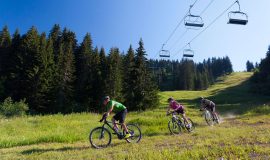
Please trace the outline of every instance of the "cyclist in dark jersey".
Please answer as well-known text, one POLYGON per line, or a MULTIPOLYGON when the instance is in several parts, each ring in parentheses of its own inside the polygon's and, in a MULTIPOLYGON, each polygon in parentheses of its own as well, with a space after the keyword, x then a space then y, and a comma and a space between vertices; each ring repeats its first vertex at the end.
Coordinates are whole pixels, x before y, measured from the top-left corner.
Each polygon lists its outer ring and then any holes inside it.
POLYGON ((118 128, 115 122, 115 121, 119 121, 119 122, 123 128, 125 130, 126 134, 124 138, 128 138, 132 135, 128 132, 128 130, 125 124, 125 119, 127 112, 127 111, 126 107, 122 104, 113 100, 112 99, 111 101, 109 96, 105 96, 103 100, 103 103, 106 107, 107 112, 104 114, 106 117, 110 115, 111 112, 113 112, 116 114, 112 117, 112 121, 115 130, 118 130, 118 128))
MULTIPOLYGON (((182 105, 176 101, 171 97, 168 99, 169 105, 168 104, 167 115, 171 109, 175 111, 176 113, 181 114, 186 124, 188 124, 188 123, 185 112, 184 106, 182 105)), ((187 127, 189 127, 188 125, 187 127)))
POLYGON ((209 110, 212 114, 213 116, 214 114, 214 118, 217 119, 217 115, 215 111, 216 106, 214 102, 210 100, 206 99, 202 97, 201 98, 201 110, 204 109, 205 109, 209 110))

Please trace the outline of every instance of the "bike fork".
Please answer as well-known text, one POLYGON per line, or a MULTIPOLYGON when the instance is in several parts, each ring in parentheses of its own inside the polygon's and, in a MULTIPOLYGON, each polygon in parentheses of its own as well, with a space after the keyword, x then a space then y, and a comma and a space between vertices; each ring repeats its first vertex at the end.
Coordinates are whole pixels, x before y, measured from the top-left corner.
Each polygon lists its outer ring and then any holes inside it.
POLYGON ((104 124, 102 127, 101 133, 99 139, 105 138, 104 137, 104 135, 105 131, 104 133, 105 128, 104 130, 104 124))

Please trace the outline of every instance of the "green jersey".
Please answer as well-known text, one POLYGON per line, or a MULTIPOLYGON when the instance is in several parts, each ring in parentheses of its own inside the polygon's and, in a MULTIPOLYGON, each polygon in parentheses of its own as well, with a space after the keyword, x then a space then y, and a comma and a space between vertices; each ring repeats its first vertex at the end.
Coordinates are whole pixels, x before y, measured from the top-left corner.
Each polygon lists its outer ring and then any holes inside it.
POLYGON ((127 108, 122 104, 113 100, 110 100, 106 106, 107 112, 113 105, 113 112, 114 112, 116 113, 121 111, 127 108))

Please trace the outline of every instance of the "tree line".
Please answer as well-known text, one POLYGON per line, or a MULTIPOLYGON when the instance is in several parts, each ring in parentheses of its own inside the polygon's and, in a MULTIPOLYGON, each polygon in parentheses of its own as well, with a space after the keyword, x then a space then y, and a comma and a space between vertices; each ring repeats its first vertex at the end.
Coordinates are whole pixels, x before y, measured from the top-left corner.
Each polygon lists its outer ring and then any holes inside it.
POLYGON ((254 63, 248 60, 246 63, 246 70, 247 72, 251 72, 255 71, 255 68, 256 70, 259 66, 259 65, 256 61, 255 65, 253 64, 254 63))
POLYGON ((158 85, 161 90, 199 90, 208 89, 209 85, 213 84, 218 77, 224 75, 229 74, 233 72, 232 64, 228 56, 220 58, 212 57, 214 58, 209 58, 201 63, 196 63, 192 60, 188 59, 182 59, 181 61, 159 60, 149 60, 149 67, 152 71, 153 76, 158 85))
POLYGON ((31 27, 26 34, 21 35, 17 29, 11 37, 7 26, 4 27, 0 33, 0 99, 2 102, 5 98, 10 97, 17 102, 23 99, 27 102, 31 113, 56 113, 60 112, 64 113, 88 111, 101 111, 101 97, 108 95, 117 100, 122 102, 127 106, 129 110, 144 110, 158 105, 158 89, 150 72, 147 65, 146 51, 142 40, 139 41, 139 46, 135 51, 131 45, 126 53, 120 53, 119 48, 113 47, 107 54, 103 47, 99 48, 93 46, 92 38, 88 32, 79 45, 75 33, 66 28, 62 30, 59 25, 54 25, 47 36, 46 33, 38 33, 37 27, 31 27))
POLYGON ((270 95, 270 45, 266 54, 266 57, 263 59, 262 59, 259 65, 255 65, 253 77, 252 75, 251 79, 252 84, 251 86, 251 90, 254 92, 267 95, 270 95))

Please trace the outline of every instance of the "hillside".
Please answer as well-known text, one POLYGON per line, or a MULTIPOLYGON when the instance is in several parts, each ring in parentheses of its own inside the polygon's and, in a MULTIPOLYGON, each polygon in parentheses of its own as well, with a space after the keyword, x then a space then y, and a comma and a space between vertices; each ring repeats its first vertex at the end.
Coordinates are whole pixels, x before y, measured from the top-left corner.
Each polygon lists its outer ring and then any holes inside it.
POLYGON ((105 149, 96 149, 89 147, 88 136, 91 129, 102 125, 98 121, 102 115, 85 113, 65 115, 37 116, 20 117, 9 119, 0 118, 0 159, 62 159, 223 159, 270 159, 270 105, 270 97, 255 95, 248 92, 248 79, 252 73, 233 73, 233 74, 220 78, 217 83, 205 91, 185 91, 161 92, 161 106, 154 110, 150 110, 143 112, 133 112, 128 114, 127 121, 138 124, 142 131, 143 136, 141 142, 137 144, 129 144, 124 141, 117 140, 114 135, 111 146, 105 149), (165 115, 166 105, 166 99, 172 96, 185 106, 187 110, 187 116, 191 118, 196 124, 196 128, 194 132, 190 133, 185 132, 177 137, 170 134, 167 125, 169 118, 165 115), (207 126, 199 109, 199 97, 206 97, 216 102, 218 111, 222 118, 222 124, 215 126, 207 126))

